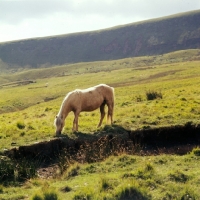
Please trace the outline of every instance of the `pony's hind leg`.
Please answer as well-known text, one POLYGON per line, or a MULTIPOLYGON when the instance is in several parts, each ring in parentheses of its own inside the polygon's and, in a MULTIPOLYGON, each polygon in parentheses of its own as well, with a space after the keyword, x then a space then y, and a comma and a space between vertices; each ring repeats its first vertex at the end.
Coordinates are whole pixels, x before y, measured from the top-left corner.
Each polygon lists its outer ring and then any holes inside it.
POLYGON ((100 107, 100 114, 101 114, 99 123, 97 127, 100 127, 105 116, 105 103, 103 103, 100 107))
POLYGON ((110 121, 111 124, 113 124, 113 112, 114 104, 110 103, 112 104, 108 104, 108 108, 107 119, 107 123, 110 121))

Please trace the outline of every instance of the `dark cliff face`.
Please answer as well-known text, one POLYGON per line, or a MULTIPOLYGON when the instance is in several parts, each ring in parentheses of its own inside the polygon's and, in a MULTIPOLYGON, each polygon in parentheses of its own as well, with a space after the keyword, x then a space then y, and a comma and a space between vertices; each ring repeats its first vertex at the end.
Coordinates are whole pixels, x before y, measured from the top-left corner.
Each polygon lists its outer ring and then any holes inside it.
POLYGON ((23 66, 28 65, 35 68, 40 67, 45 64, 52 65, 58 65, 68 63, 103 60, 111 60, 130 57, 161 54, 178 50, 200 48, 200 10, 191 12, 148 21, 140 22, 98 31, 80 33, 49 37, 24 40, 6 43, 0 43, 0 58, 3 62, 7 63, 12 67, 16 65, 23 66))

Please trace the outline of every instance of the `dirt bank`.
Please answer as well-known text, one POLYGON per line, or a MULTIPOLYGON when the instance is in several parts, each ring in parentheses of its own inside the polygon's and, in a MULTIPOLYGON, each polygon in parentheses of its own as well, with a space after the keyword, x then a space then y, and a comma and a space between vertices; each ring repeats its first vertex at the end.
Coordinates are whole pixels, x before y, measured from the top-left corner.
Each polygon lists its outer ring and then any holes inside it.
POLYGON ((4 153, 8 156, 16 159, 19 158, 24 158, 41 159, 49 162, 63 153, 63 152, 69 156, 81 162, 91 162, 101 160, 105 157, 114 154, 118 154, 124 152, 132 154, 147 155, 154 155, 164 153, 177 154, 182 155, 187 153, 195 147, 200 146, 200 125, 194 125, 190 123, 186 123, 188 124, 182 125, 165 127, 159 128, 130 131, 116 125, 112 127, 106 126, 103 131, 92 134, 74 133, 76 137, 75 139, 69 138, 66 134, 48 141, 41 142, 26 146, 21 146, 10 150, 4 153))

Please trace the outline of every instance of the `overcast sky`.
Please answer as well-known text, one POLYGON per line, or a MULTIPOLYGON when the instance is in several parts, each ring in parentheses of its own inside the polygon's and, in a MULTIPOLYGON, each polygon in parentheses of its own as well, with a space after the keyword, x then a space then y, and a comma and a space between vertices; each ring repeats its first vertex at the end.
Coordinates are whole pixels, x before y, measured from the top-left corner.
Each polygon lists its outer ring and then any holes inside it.
POLYGON ((200 9, 200 0, 0 0, 0 42, 22 39, 48 36, 64 34, 102 29, 124 24, 155 18, 188 11, 200 9))

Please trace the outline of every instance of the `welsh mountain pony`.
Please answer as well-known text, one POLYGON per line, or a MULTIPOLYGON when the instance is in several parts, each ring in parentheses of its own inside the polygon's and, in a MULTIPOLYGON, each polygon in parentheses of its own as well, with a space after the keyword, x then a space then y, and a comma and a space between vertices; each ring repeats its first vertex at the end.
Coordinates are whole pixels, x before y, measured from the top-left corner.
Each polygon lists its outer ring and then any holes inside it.
POLYGON ((60 135, 63 128, 65 124, 65 120, 68 115, 71 111, 74 113, 74 118, 72 131, 78 131, 78 119, 80 112, 84 111, 89 112, 93 111, 99 108, 100 108, 100 119, 99 123, 97 127, 100 127, 104 118, 105 114, 105 105, 107 105, 108 109, 107 118, 107 122, 110 121, 112 125, 113 121, 114 101, 114 88, 109 86, 105 84, 100 84, 86 89, 80 90, 82 89, 77 89, 68 93, 64 99, 61 105, 59 112, 56 117, 54 122, 56 129, 56 136, 60 135))

